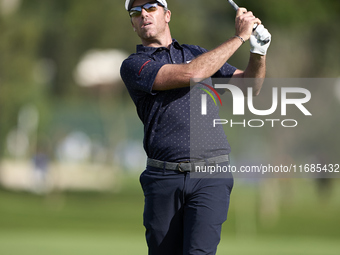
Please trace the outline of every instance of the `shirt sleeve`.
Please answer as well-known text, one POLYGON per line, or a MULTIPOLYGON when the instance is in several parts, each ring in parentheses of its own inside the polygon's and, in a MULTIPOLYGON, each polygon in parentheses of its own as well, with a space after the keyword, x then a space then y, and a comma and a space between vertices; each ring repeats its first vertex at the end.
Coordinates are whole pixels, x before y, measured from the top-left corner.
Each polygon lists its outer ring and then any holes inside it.
POLYGON ((225 63, 222 67, 222 68, 217 71, 212 77, 213 78, 231 78, 236 70, 237 70, 237 68, 227 63, 225 63))
POLYGON ((150 94, 154 94, 152 90, 153 85, 158 72, 164 64, 156 61, 149 57, 137 54, 133 54, 122 63, 120 73, 123 80, 127 88, 131 92, 145 92, 150 94))

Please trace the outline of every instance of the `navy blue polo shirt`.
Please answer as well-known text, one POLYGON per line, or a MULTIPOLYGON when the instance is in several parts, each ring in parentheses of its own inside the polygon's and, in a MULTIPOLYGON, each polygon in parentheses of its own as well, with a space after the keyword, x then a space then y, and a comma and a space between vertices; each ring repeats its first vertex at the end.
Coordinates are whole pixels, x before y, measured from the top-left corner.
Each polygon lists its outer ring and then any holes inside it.
MULTIPOLYGON (((230 147, 225 134, 221 125, 215 129, 212 124, 212 119, 218 119, 218 107, 212 106, 216 108, 210 116, 208 120, 203 118, 200 114, 200 108, 199 100, 191 100, 198 102, 195 123, 191 120, 193 112, 190 113, 190 88, 183 88, 164 91, 153 91, 152 87, 157 74, 161 67, 166 64, 182 64, 188 63, 198 56, 206 52, 206 50, 198 46, 182 44, 181 46, 175 39, 169 48, 162 47, 158 48, 146 47, 138 44, 136 53, 131 55, 122 63, 121 70, 121 76, 136 107, 138 115, 144 125, 144 148, 148 157, 154 159, 171 162, 178 162, 188 160, 193 157, 193 152, 195 152, 195 158, 208 158, 230 153, 230 147), (189 137, 193 137, 190 130, 190 125, 199 125, 200 134, 198 138, 200 142, 191 142, 189 137)), ((212 77, 226 78, 230 78, 237 69, 227 63, 212 77)))

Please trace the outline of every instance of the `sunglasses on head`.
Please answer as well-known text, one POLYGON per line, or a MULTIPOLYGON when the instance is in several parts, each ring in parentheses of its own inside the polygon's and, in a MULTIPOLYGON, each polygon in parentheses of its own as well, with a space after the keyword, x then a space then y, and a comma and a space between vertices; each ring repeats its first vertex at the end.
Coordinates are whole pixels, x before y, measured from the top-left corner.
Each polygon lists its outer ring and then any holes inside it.
POLYGON ((157 2, 153 2, 151 3, 147 3, 141 6, 137 6, 132 8, 131 9, 129 12, 130 17, 137 17, 141 15, 142 11, 142 9, 146 10, 148 12, 154 12, 158 9, 158 5, 159 6, 165 7, 157 2))

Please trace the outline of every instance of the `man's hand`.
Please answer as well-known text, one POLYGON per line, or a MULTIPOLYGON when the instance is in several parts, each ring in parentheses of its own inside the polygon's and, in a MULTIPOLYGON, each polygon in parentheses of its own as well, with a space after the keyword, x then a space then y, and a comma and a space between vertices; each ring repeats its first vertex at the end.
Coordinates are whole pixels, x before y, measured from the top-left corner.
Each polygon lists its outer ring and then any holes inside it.
POLYGON ((241 37, 245 41, 247 41, 250 37, 252 35, 254 24, 258 24, 259 25, 261 24, 261 20, 255 17, 252 12, 248 12, 247 9, 243 8, 239 8, 236 15, 235 24, 236 35, 241 37))
POLYGON ((271 42, 271 35, 267 29, 266 29, 262 24, 258 26, 254 32, 250 37, 250 43, 251 47, 250 51, 253 53, 261 55, 266 55, 271 42), (269 42, 263 42, 267 39, 269 39, 269 42))

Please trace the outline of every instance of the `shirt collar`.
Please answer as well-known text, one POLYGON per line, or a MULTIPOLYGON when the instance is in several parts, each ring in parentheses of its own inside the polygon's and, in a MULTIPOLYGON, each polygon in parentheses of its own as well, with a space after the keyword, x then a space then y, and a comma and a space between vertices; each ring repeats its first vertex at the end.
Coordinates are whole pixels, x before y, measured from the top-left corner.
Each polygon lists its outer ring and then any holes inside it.
MULTIPOLYGON (((158 50, 159 49, 167 49, 164 47, 149 47, 141 45, 137 45, 137 53, 143 53, 141 52, 152 54, 158 50)), ((175 38, 174 40, 173 38, 171 45, 176 48, 178 49, 182 49, 182 47, 175 38)))

